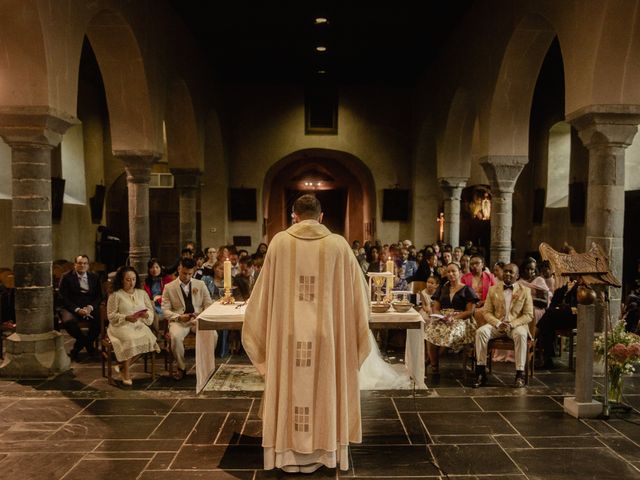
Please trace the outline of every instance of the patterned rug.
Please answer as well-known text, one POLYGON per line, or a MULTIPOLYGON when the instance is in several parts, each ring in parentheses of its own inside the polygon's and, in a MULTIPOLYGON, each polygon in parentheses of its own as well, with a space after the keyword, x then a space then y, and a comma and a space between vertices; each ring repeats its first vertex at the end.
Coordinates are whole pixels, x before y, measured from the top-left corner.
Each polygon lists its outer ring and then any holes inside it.
POLYGON ((264 383, 262 377, 252 365, 234 365, 222 364, 211 378, 203 391, 264 391, 264 383))
MULTIPOLYGON (((203 391, 264 391, 264 383, 262 377, 252 365, 236 365, 222 364, 214 374, 205 387, 203 391)), ((399 363, 390 365, 396 372, 399 378, 399 382, 394 385, 393 389, 411 389, 412 385, 405 368, 403 364, 399 363)))

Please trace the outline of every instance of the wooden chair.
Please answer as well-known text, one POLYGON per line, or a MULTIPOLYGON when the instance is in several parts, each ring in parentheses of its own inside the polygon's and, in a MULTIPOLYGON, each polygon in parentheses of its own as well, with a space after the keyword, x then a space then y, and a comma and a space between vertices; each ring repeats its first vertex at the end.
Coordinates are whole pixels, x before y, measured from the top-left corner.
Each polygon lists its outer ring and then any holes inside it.
MULTIPOLYGON (((525 382, 528 386, 529 378, 534 376, 534 371, 536 339, 536 331, 535 320, 532 320, 529 324, 530 337, 527 340, 527 351, 525 365, 525 382)), ((494 349, 508 350, 515 351, 514 341, 508 337, 499 337, 489 341, 487 352, 487 368, 489 373, 491 373, 492 365, 492 354, 494 349)))
MULTIPOLYGON (((569 355, 568 362, 569 367, 572 371, 575 367, 574 356, 574 345, 575 337, 577 334, 577 329, 568 328, 566 329, 560 329, 556 330, 555 335, 561 337, 566 337, 568 345, 568 353, 569 355)), ((562 342, 560 342, 560 348, 559 352, 562 354, 562 342)))
MULTIPOLYGON (((163 343, 162 350, 164 358, 165 370, 168 371, 170 376, 174 377, 174 357, 171 348, 171 339, 169 329, 169 323, 164 318, 160 320, 160 330, 164 341, 163 343)), ((196 350, 196 333, 191 332, 184 338, 184 344, 185 354, 187 350, 196 350)))
MULTIPOLYGON (((113 375, 113 346, 107 332, 108 322, 106 305, 108 294, 100 305, 101 314, 100 319, 101 326, 100 331, 100 351, 102 371, 102 376, 107 378, 109 385, 116 385, 113 375)), ((144 373, 151 373, 152 381, 156 379, 155 370, 155 350, 142 355, 144 363, 144 373), (148 367, 149 357, 151 361, 151 371, 149 372, 148 367)), ((110 282, 103 282, 103 289, 111 293, 110 282), (105 283, 110 285, 105 287, 105 283)))
POLYGON ((14 333, 16 328, 14 300, 15 296, 15 278, 13 272, 8 269, 3 269, 0 273, 0 282, 1 286, 0 297, 0 358, 4 358, 4 338, 14 333))

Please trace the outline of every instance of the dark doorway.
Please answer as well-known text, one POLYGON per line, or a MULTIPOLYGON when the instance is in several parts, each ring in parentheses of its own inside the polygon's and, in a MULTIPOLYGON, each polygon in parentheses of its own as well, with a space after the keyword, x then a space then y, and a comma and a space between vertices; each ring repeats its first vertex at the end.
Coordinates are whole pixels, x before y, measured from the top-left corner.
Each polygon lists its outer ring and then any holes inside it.
POLYGON ((624 254, 623 261, 623 275, 624 295, 628 294, 630 289, 638 275, 638 259, 640 259, 640 227, 638 223, 640 216, 640 190, 634 190, 625 192, 625 214, 624 229, 623 250, 624 254))
POLYGON ((336 189, 308 191, 294 190, 286 189, 285 216, 290 215, 294 201, 300 196, 307 193, 315 195, 321 203, 324 215, 323 220, 323 224, 333 233, 344 235, 345 231, 345 227, 347 203, 347 190, 343 188, 336 189))
MULTIPOLYGON (((149 209, 150 243, 151 257, 158 257, 162 265, 172 265, 180 252, 179 237, 179 195, 177 189, 149 189, 149 209)), ((119 264, 124 264, 128 255, 129 243, 128 196, 126 174, 122 174, 112 185, 109 189, 106 200, 107 220, 107 227, 122 240, 123 257, 119 259, 119 264)))

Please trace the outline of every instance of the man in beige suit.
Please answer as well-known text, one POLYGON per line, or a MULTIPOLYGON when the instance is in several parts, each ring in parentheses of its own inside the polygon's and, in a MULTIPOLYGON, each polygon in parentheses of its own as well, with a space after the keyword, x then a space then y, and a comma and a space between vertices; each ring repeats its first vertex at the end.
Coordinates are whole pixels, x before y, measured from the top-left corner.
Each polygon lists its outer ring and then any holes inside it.
POLYGON ((162 297, 162 308, 164 317, 169 323, 169 330, 171 342, 171 348, 178 367, 176 379, 182 379, 186 373, 184 354, 184 339, 191 332, 195 332, 195 320, 198 314, 208 307, 212 302, 208 289, 202 280, 192 279, 196 266, 196 261, 190 258, 181 258, 178 270, 179 277, 165 286, 162 297))
POLYGON ((503 270, 503 281, 489 288, 484 307, 484 317, 487 323, 476 330, 476 352, 477 360, 476 379, 472 387, 477 388, 486 383, 486 374, 485 369, 487 358, 487 348, 489 340, 503 336, 513 339, 515 348, 516 377, 514 387, 519 388, 525 387, 524 368, 526 362, 527 342, 529 331, 528 324, 533 320, 533 303, 530 289, 514 282, 518 279, 518 267, 513 264, 507 264, 503 270))

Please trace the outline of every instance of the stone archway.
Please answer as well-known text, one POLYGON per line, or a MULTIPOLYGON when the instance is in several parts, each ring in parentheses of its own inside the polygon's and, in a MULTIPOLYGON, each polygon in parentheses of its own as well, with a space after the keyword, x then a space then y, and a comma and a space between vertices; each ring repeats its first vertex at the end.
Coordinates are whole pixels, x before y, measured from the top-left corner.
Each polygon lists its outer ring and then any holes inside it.
POLYGON ((324 223, 334 232, 344 235, 349 242, 357 239, 363 241, 372 239, 375 235, 375 190, 372 174, 368 168, 360 159, 346 152, 324 149, 305 149, 290 154, 274 164, 268 171, 263 185, 264 233, 268 242, 275 234, 290 225, 290 213, 292 204, 296 197, 303 193, 315 193, 323 204, 325 215, 324 223))

